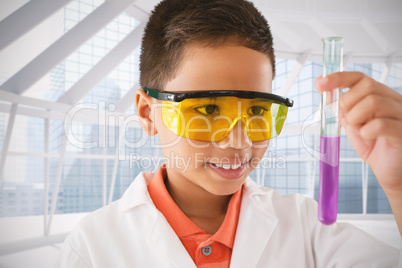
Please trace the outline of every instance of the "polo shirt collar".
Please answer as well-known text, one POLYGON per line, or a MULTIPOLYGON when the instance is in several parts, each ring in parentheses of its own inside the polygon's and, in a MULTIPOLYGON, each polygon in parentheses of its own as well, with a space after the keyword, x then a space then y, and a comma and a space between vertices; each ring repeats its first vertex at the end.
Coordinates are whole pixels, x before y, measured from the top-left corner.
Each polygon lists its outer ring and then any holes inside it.
MULTIPOLYGON (((148 185, 148 191, 156 207, 164 216, 179 238, 185 237, 198 234, 205 234, 207 233, 194 223, 181 211, 168 192, 164 183, 164 178, 166 178, 166 169, 163 165, 154 175, 153 179, 148 185)), ((226 215, 222 224, 218 230, 210 239, 214 241, 219 242, 230 248, 233 248, 240 208, 242 192, 242 187, 235 193, 234 193, 229 203, 226 215)))

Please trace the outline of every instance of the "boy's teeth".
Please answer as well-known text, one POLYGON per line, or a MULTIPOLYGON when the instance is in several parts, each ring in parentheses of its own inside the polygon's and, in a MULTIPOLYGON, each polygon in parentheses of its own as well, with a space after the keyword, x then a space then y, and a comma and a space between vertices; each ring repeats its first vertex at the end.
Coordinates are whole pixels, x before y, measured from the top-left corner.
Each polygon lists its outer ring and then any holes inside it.
POLYGON ((222 165, 222 168, 227 170, 231 169, 231 165, 222 165))
POLYGON ((242 165, 240 164, 236 165, 232 165, 231 167, 232 169, 236 169, 240 167, 242 165))
POLYGON ((238 169, 241 165, 242 164, 234 165, 223 165, 215 164, 215 166, 228 170, 231 169, 238 169))

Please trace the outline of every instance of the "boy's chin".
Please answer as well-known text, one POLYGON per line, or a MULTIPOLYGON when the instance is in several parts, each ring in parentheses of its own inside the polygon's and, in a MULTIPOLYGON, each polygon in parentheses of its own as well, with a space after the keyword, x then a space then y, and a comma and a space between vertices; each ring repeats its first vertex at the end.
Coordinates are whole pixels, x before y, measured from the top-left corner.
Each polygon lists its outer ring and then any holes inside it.
POLYGON ((217 183, 210 187, 209 188, 205 187, 203 188, 206 190, 210 193, 217 196, 226 196, 231 195, 235 193, 241 188, 245 181, 247 177, 245 177, 238 181, 233 181, 229 183, 217 183))

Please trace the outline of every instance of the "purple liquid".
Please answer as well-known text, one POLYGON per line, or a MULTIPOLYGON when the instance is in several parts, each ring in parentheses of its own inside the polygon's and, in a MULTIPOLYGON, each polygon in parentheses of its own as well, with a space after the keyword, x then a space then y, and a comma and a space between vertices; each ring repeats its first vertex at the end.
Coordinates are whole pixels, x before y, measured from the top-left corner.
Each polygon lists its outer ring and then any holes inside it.
POLYGON ((320 169, 319 184, 318 207, 318 218, 321 223, 329 225, 335 222, 337 217, 338 191, 339 173, 339 159, 340 141, 340 137, 320 137, 320 169))

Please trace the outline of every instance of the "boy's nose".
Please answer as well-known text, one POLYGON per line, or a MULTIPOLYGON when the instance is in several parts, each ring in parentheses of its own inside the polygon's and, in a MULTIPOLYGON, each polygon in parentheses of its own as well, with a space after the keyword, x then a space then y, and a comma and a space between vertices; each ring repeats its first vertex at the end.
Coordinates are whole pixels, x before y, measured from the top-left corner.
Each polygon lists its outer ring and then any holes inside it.
POLYGON ((247 132, 244 128, 242 120, 237 120, 236 124, 225 138, 217 143, 219 147, 224 149, 227 148, 241 149, 248 148, 252 146, 252 142, 249 138, 247 134, 247 132))

